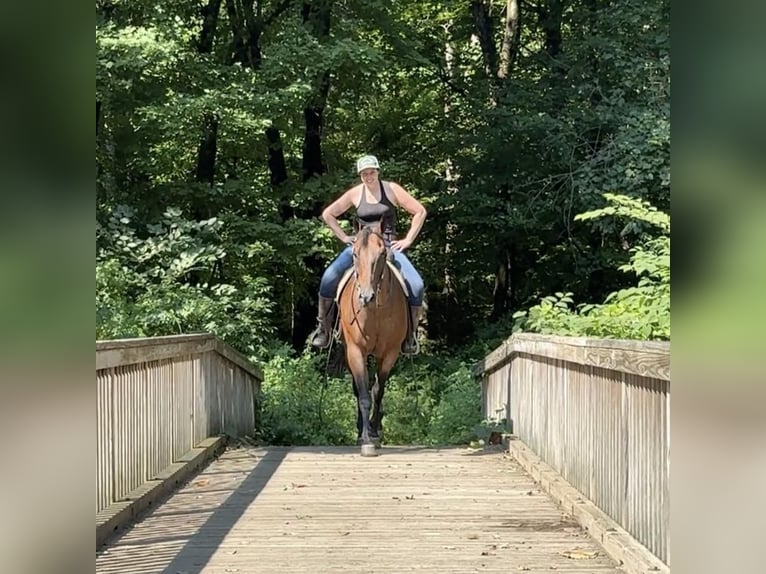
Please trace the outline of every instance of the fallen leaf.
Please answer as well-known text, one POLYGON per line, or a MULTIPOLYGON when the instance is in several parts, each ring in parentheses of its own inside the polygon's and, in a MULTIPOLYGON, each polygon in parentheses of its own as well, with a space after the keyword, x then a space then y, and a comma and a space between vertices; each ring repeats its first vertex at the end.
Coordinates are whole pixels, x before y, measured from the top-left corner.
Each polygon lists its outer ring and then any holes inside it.
POLYGON ((471 534, 467 535, 467 538, 471 540, 475 540, 479 538, 478 534, 472 533, 474 534, 471 534))
POLYGON ((561 553, 562 556, 575 560, 592 559, 599 555, 599 551, 592 551, 580 548, 575 548, 577 549, 568 550, 561 553))
POLYGON ((208 485, 210 481, 207 479, 203 479, 193 483, 193 486, 200 487, 206 486, 208 485))

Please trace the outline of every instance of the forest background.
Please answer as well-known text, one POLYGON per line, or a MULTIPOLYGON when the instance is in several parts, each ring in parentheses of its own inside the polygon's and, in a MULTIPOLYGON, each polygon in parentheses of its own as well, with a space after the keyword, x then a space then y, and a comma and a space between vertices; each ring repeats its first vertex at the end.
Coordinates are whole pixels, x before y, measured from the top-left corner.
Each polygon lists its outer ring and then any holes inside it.
POLYGON ((481 423, 472 364, 514 331, 640 339, 670 339, 670 2, 657 0, 411 1, 184 0, 172 3, 116 0, 96 2, 97 339, 211 331, 265 368, 259 439, 278 444, 343 444, 354 441, 355 404, 347 377, 327 376, 327 355, 306 349, 306 337, 315 325, 317 288, 322 271, 342 247, 318 217, 323 208, 356 180, 354 159, 369 152, 380 158, 383 178, 398 181, 428 208, 427 222, 408 255, 425 279, 427 312, 421 330, 422 354, 399 362, 387 393, 386 438, 399 443, 460 443, 485 436, 491 425, 481 423))

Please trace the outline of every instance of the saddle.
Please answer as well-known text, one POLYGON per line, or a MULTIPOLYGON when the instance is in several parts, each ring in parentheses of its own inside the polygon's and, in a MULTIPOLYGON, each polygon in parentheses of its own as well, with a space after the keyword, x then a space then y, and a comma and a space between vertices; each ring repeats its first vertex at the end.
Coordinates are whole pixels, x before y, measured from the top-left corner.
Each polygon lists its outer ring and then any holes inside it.
MULTIPOLYGON (((411 295, 403 276, 398 268, 393 261, 387 259, 386 263, 395 278, 402 288, 403 291, 408 300, 411 295)), ((341 278, 336 291, 335 302, 338 306, 340 303, 340 297, 344 287, 353 274, 353 267, 349 267, 341 278)))

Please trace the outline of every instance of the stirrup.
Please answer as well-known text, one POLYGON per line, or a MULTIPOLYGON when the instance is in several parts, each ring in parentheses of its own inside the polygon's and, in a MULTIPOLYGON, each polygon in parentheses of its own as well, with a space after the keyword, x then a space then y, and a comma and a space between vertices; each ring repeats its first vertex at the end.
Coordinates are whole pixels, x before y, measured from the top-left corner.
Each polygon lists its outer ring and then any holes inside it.
POLYGON ((329 346, 332 339, 326 332, 320 329, 316 329, 311 335, 310 343, 313 347, 321 349, 325 349, 329 346), (320 335, 324 335, 326 341, 322 346, 316 342, 320 335))
POLYGON ((406 339, 402 346, 401 350, 403 354, 408 355, 414 355, 418 354, 420 350, 420 346, 417 337, 412 337, 413 345, 409 345, 410 341, 406 339), (406 350, 406 346, 410 346, 413 350, 406 350))

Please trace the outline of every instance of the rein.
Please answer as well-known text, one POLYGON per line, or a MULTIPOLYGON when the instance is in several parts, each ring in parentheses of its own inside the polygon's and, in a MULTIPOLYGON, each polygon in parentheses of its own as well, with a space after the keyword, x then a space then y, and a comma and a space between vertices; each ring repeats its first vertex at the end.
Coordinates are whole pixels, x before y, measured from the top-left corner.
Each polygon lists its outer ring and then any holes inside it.
MULTIPOLYGON (((375 300, 376 306, 379 309, 387 306, 391 298, 393 287, 393 274, 390 269, 387 269, 387 261, 390 255, 390 242, 385 238, 383 234, 373 230, 366 231, 371 235, 374 235, 381 239, 386 249, 383 255, 383 262, 384 268, 380 275, 381 279, 384 273, 388 272, 388 293, 385 301, 381 302, 379 296, 381 292, 381 287, 382 281, 378 281, 375 288, 376 292, 375 300)), ((354 264, 354 286, 355 290, 359 290, 358 277, 356 269, 356 261, 354 264)), ((358 319, 358 315, 362 308, 362 306, 355 310, 353 318, 351 321, 352 326, 358 319)))

